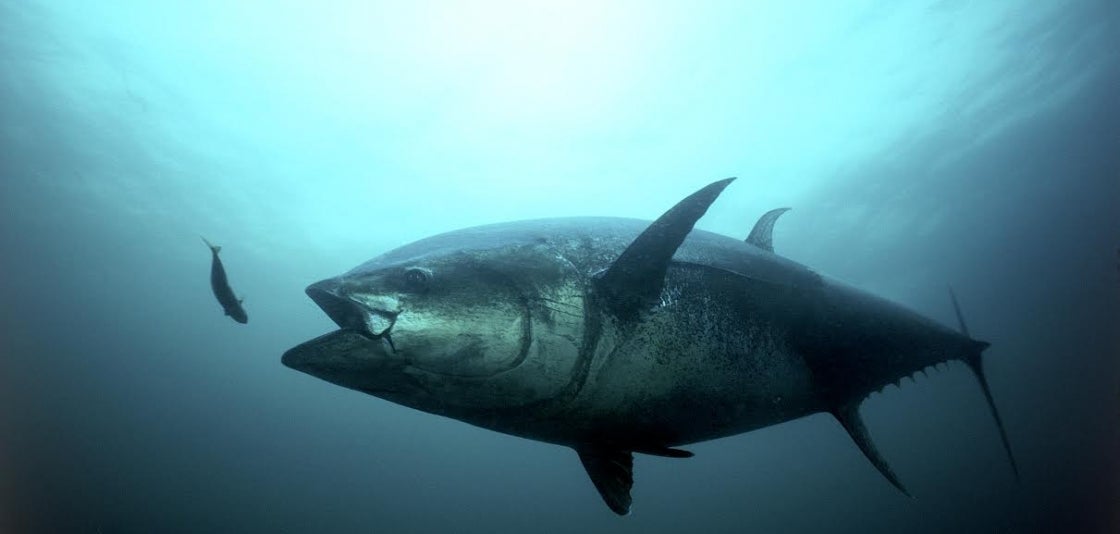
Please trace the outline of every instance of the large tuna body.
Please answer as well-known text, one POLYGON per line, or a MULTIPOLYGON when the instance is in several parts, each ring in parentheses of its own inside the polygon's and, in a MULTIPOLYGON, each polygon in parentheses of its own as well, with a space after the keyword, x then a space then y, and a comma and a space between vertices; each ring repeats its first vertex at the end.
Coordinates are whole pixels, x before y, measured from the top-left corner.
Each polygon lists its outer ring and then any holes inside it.
POLYGON ((289 350, 283 363, 331 382, 416 408, 506 433, 574 447, 607 504, 618 513, 629 511, 632 452, 681 457, 691 454, 674 447, 739 433, 824 411, 835 414, 875 466, 896 486, 902 486, 876 451, 858 416, 858 404, 870 393, 932 364, 961 358, 976 371, 987 394, 979 357, 986 345, 898 306, 834 281, 770 251, 770 229, 780 210, 763 217, 747 242, 691 228, 727 183, 723 180, 696 193, 653 222, 611 218, 574 218, 516 222, 461 230, 422 240, 385 254, 341 276, 314 284, 306 291, 342 329, 289 350))

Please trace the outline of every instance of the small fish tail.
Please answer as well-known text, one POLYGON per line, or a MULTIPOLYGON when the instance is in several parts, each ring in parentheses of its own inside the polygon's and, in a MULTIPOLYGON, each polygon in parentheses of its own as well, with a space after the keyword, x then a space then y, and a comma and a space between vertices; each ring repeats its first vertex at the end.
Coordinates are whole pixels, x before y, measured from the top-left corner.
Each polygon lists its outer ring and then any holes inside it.
POLYGON ((218 254, 221 250, 221 246, 218 246, 214 245, 208 241, 205 237, 201 236, 200 236, 204 243, 211 249, 213 253, 218 254))

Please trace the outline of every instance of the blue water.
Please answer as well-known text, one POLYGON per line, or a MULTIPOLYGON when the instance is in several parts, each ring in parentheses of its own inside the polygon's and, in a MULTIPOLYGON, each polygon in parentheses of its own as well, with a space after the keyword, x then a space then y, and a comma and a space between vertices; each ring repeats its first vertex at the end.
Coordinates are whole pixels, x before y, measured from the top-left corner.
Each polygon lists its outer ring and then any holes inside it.
POLYGON ((948 532, 1117 531, 1120 527, 1120 257, 1120 10, 1114 1, 669 3, 132 1, 0 0, 0 532, 948 532), (478 224, 552 216, 602 215, 652 218, 702 184, 739 175, 698 227, 741 238, 768 208, 793 206, 774 231, 776 252, 952 324, 945 286, 953 284, 976 337, 992 342, 985 365, 1023 475, 1016 485, 975 380, 961 364, 874 395, 863 406, 871 435, 915 498, 899 495, 866 461, 836 422, 824 414, 692 447, 695 459, 636 458, 633 514, 618 518, 603 505, 571 450, 494 433, 330 385, 281 366, 279 356, 289 347, 334 328, 301 289, 396 246, 439 232, 478 224), (210 255, 199 235, 221 245, 233 288, 245 298, 248 326, 223 317, 208 285, 210 255))

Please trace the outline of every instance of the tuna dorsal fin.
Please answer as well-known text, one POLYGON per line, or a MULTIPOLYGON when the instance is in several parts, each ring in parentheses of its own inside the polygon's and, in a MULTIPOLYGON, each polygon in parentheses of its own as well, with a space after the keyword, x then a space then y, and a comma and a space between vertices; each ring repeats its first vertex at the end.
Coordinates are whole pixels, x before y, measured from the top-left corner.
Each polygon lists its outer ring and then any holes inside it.
POLYGON ((859 448, 867 458, 889 482, 909 498, 910 494, 900 482, 890 467, 874 445, 859 413, 857 403, 850 403, 835 409, 832 413, 849 434, 859 448))
POLYGON ((614 449, 593 447, 581 447, 576 450, 591 480, 608 507, 618 515, 628 515, 631 501, 630 491, 633 483, 632 470, 632 452, 614 449))
MULTIPOLYGON (((978 381, 997 426, 1003 446, 1007 455, 1016 480, 1020 478, 1017 466, 1002 420, 994 402, 983 368, 982 359, 982 352, 990 346, 988 342, 972 340, 973 345, 970 351, 960 359, 971 369, 978 381)), ((961 332, 964 336, 969 337, 969 331, 964 319, 956 296, 953 290, 949 287, 950 296, 961 332)))
POLYGON ((791 208, 786 207, 771 210, 762 215, 758 220, 745 241, 748 243, 768 251, 773 252, 773 245, 772 232, 775 223, 780 216, 791 208))
POLYGON ((595 281, 595 288, 609 310, 622 320, 635 320, 640 312, 656 303, 663 288, 665 275, 673 255, 698 220, 724 189, 734 178, 728 178, 708 185, 683 199, 647 227, 595 281))

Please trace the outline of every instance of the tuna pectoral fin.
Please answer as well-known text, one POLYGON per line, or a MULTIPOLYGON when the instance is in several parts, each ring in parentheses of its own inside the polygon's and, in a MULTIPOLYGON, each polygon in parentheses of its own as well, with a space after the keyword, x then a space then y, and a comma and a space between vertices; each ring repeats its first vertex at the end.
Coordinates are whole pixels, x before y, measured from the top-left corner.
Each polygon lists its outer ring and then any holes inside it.
POLYGON ((858 404, 852 403, 836 408, 832 413, 849 434, 863 453, 887 480, 909 498, 910 494, 900 482, 888 464, 878 451, 871 439, 863 422, 858 410, 858 404))
POLYGON ((605 502, 611 510, 620 515, 628 515, 631 503, 630 490, 633 484, 632 469, 632 453, 628 451, 597 448, 578 448, 577 452, 583 465, 596 488, 605 502))
POLYGON ((695 455, 690 451, 665 447, 655 447, 657 446, 637 449, 633 452, 638 452, 644 454, 672 458, 690 458, 695 455))

